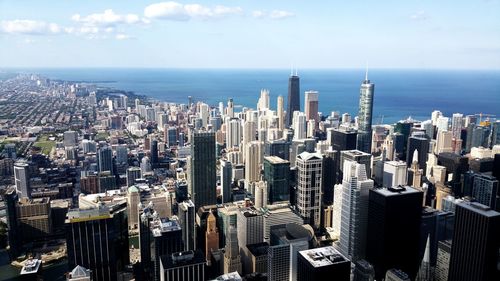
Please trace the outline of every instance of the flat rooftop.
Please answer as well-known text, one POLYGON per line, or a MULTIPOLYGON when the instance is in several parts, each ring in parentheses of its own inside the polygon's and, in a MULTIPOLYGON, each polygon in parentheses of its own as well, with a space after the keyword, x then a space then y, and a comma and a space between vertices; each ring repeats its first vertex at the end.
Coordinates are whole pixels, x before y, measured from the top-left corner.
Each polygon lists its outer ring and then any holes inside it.
POLYGON ((301 251, 298 253, 302 256, 314 267, 322 267, 331 265, 343 262, 350 262, 346 258, 331 246, 326 247, 318 248, 301 251))
POLYGON ((287 160, 285 160, 277 156, 267 156, 263 158, 273 164, 286 164, 290 162, 287 160))
POLYGON ((395 196, 403 194, 409 194, 422 192, 418 190, 409 186, 393 186, 395 187, 374 189, 374 191, 381 194, 385 196, 395 196))

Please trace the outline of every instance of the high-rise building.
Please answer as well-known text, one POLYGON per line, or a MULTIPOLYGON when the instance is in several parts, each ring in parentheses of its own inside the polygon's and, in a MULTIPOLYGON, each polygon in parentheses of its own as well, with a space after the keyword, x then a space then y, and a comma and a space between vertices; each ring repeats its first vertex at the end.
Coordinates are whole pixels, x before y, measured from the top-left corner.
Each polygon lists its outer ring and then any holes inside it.
POLYGON ((290 175, 290 162, 276 156, 268 156, 264 158, 264 180, 267 182, 269 191, 268 192, 268 198, 270 203, 273 204, 274 202, 285 201, 289 201, 290 189, 289 179, 290 175))
POLYGON ((454 232, 450 258, 449 280, 483 280, 487 281, 500 280, 500 271, 498 267, 498 263, 500 244, 500 213, 493 210, 489 207, 476 202, 463 202, 456 205, 455 215, 456 215, 454 232))
POLYGON ((451 129, 453 138, 459 140, 457 139, 461 139, 462 123, 463 118, 463 114, 459 113, 456 113, 452 115, 452 124, 451 129))
POLYGON ((28 163, 22 162, 16 162, 14 165, 14 174, 16 189, 17 193, 19 193, 21 198, 22 197, 31 198, 30 168, 28 163))
POLYGON ((277 99, 277 106, 278 124, 278 130, 283 132, 285 123, 284 117, 285 119, 284 112, 284 100, 283 96, 279 95, 277 99))
POLYGON ((373 180, 369 179, 366 174, 365 165, 350 161, 344 161, 344 173, 342 193, 341 221, 340 236, 340 249, 343 255, 349 258, 354 262, 365 258, 366 244, 368 209, 368 203, 369 191, 373 188, 374 184, 373 180))
POLYGON ((151 147, 150 151, 151 155, 151 163, 154 168, 158 163, 158 140, 155 139, 151 141, 151 147))
POLYGON ((372 173, 371 164, 371 154, 367 153, 357 150, 348 150, 344 151, 341 151, 340 156, 340 161, 339 170, 340 168, 339 176, 339 180, 344 178, 343 177, 342 175, 343 171, 344 163, 346 160, 356 162, 365 165, 366 175, 370 178, 372 173))
POLYGON ((371 153, 372 125, 373 104, 374 94, 374 89, 375 85, 368 80, 368 70, 366 73, 365 79, 361 85, 359 102, 358 123, 357 148, 359 150, 367 153, 371 153))
POLYGON ((390 187, 392 188, 374 189, 370 190, 369 197, 369 201, 367 239, 367 259, 374 267, 376 274, 376 279, 382 279, 388 269, 395 268, 400 269, 407 273, 414 280, 420 264, 419 254, 421 211, 423 193, 411 187, 390 187))
POLYGON ((240 209, 237 215, 237 221, 238 241, 240 250, 240 254, 243 265, 243 272, 251 273, 248 266, 250 262, 250 257, 246 245, 258 243, 263 242, 264 235, 263 214, 262 212, 251 207, 240 209))
POLYGON ((231 118, 233 119, 230 119, 226 126, 226 148, 231 149, 229 148, 239 147, 240 145, 242 134, 242 127, 240 119, 236 118, 231 118))
POLYGON ((191 139, 191 156, 189 168, 190 173, 189 174, 190 190, 195 206, 198 207, 216 204, 216 162, 215 139, 215 134, 212 132, 193 132, 191 139))
POLYGON ((300 111, 300 81, 298 76, 295 72, 295 75, 292 74, 289 78, 288 87, 288 99, 286 115, 286 125, 289 126, 293 123, 292 122, 293 116, 295 111, 300 111))
POLYGON ((202 281, 206 280, 206 264, 204 254, 199 250, 194 251, 189 251, 174 253, 170 255, 165 255, 161 257, 160 274, 160 281, 175 281, 179 280, 190 281, 202 281))
POLYGON ((92 281, 92 274, 91 270, 85 268, 81 266, 78 265, 70 272, 67 280, 70 281, 92 281))
POLYGON ((78 144, 78 133, 75 131, 65 131, 64 134, 64 138, 63 143, 65 147, 70 147, 77 146, 78 144))
POLYGON ((411 281, 411 280, 408 274, 405 272, 399 269, 392 268, 392 269, 387 270, 386 274, 385 275, 385 281, 411 281))
POLYGON ((232 201, 232 166, 231 162, 223 159, 221 159, 220 162, 221 171, 220 178, 221 185, 222 199, 222 203, 227 203, 232 201))
POLYGON ((306 119, 307 121, 311 120, 315 120, 316 125, 319 120, 318 109, 318 92, 316 91, 306 91, 305 94, 305 111, 306 119))
POLYGON ((228 273, 236 271, 241 274, 242 272, 242 267, 241 258, 239 250, 238 235, 237 229, 231 225, 227 229, 226 242, 224 256, 224 273, 228 273))
POLYGON ((138 205, 140 202, 140 194, 139 190, 136 186, 132 186, 127 189, 127 203, 128 217, 128 221, 129 229, 135 229, 138 227, 139 219, 138 209, 138 205))
POLYGON ((436 263, 435 276, 435 280, 438 281, 448 281, 449 269, 450 262, 451 244, 451 240, 444 240, 438 242, 437 258, 436 263))
POLYGON ((298 255, 297 264, 297 281, 321 280, 328 276, 335 280, 344 281, 350 281, 351 264, 349 260, 331 246, 324 247, 300 251, 298 255))
POLYGON ((472 193, 472 197, 478 202, 484 205, 488 206, 492 209, 496 208, 497 201, 497 197, 499 186, 499 181, 495 177, 485 174, 474 175, 472 193))
POLYGON ((426 170, 426 164, 429 151, 429 139, 423 134, 414 134, 408 138, 408 146, 406 158, 407 167, 411 166, 413 159, 414 151, 418 149, 418 157, 419 169, 426 170))
POLYGON ((280 203, 268 205, 264 208, 262 208, 264 221, 264 241, 269 243, 270 239, 270 235, 271 227, 285 223, 283 222, 290 223, 295 223, 302 226, 304 222, 302 218, 295 213, 291 208, 289 202, 280 203))
POLYGON ((66 238, 68 262, 69 271, 78 265, 84 266, 92 271, 92 280, 96 281, 107 280, 117 280, 118 272, 124 270, 125 265, 129 264, 128 229, 127 225, 126 204, 121 204, 110 207, 102 206, 92 209, 73 209, 68 212, 66 222, 67 234, 66 238))
POLYGON ((401 161, 388 161, 384 163, 383 174, 383 186, 388 188, 389 187, 401 185, 407 185, 407 167, 405 162, 401 161))
POLYGON ((323 160, 321 154, 315 153, 303 152, 297 156, 297 198, 297 202, 296 206, 299 214, 304 220, 316 229, 319 229, 321 221, 320 219, 321 215, 321 195, 322 173, 322 164, 323 160))
POLYGON ((289 160, 290 143, 283 139, 279 139, 281 140, 275 140, 266 142, 265 145, 265 150, 264 155, 269 156, 276 156, 281 158, 285 160, 289 160))
POLYGON ((296 280, 297 276, 297 260, 299 252, 300 251, 309 249, 312 237, 312 234, 307 229, 300 225, 293 223, 289 223, 285 224, 277 225, 271 227, 270 244, 268 251, 268 280, 283 281, 296 280))
POLYGON ((306 115, 301 112, 297 111, 293 113, 292 128, 294 133, 293 138, 294 140, 298 140, 305 139, 307 136, 307 126, 306 115))
POLYGON ((211 252, 219 249, 219 232, 216 223, 216 218, 212 212, 210 210, 207 220, 207 228, 205 234, 205 246, 206 260, 210 266, 211 252))
POLYGON ((261 172, 260 174, 263 152, 263 147, 262 142, 258 141, 252 141, 246 145, 245 152, 245 188, 249 188, 251 183, 258 182, 261 178, 261 172))
POLYGON ((142 177, 141 168, 137 167, 131 167, 126 170, 126 182, 128 187, 129 187, 135 184, 135 180, 139 179, 142 177))
POLYGON ((22 231, 18 222, 16 206, 19 199, 18 193, 17 193, 15 188, 11 187, 5 191, 3 195, 3 199, 5 203, 5 207, 6 215, 8 230, 8 235, 9 255, 11 260, 15 259, 21 251, 22 243, 22 231))
POLYGON ((98 149, 97 159, 98 163, 98 170, 99 172, 103 172, 107 171, 113 173, 113 156, 111 147, 107 146, 98 149))
POLYGON ((194 250, 196 249, 196 244, 195 221, 195 206, 191 200, 182 202, 178 204, 178 215, 182 230, 182 238, 184 243, 184 247, 185 251, 194 250))

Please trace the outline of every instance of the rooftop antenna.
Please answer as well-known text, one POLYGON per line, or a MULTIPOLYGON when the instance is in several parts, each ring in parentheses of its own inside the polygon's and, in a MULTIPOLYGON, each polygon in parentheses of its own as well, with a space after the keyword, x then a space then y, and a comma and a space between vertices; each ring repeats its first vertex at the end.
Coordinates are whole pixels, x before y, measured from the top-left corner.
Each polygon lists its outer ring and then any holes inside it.
POLYGON ((291 76, 293 76, 293 62, 291 65, 290 72, 291 70, 290 75, 291 76))
POLYGON ((296 65, 295 72, 295 76, 298 76, 298 68, 296 65))
POLYGON ((368 81, 368 64, 366 61, 366 68, 365 77, 365 81, 368 81))

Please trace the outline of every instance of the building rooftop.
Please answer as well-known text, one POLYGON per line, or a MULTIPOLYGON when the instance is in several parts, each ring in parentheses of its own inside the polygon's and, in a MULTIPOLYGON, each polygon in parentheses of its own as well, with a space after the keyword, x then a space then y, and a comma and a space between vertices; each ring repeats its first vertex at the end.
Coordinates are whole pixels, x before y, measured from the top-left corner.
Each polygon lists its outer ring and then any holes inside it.
POLYGON ((162 233, 177 231, 181 230, 181 228, 177 220, 173 220, 166 218, 160 218, 153 221, 151 225, 151 230, 153 234, 154 237, 158 237, 162 235, 162 233))
POLYGON ((41 265, 41 260, 37 259, 30 259, 26 260, 24 265, 20 273, 22 275, 33 274, 38 272, 41 265))
POLYGON ((409 186, 393 186, 395 187, 386 188, 372 189, 376 192, 382 194, 380 195, 389 196, 395 196, 403 194, 409 194, 422 192, 418 190, 409 186))
POLYGON ((267 156, 263 158, 272 164, 286 164, 290 162, 287 160, 285 160, 277 156, 267 156))
POLYGON ((266 242, 263 242, 259 243, 251 244, 247 245, 248 250, 252 253, 253 256, 260 256, 267 255, 269 246, 270 245, 266 242))
POLYGON ((492 209, 488 206, 481 204, 477 202, 469 202, 465 201, 460 203, 457 205, 467 209, 475 212, 488 217, 493 217, 500 216, 500 213, 492 209))
POLYGON ((341 254, 331 246, 326 247, 318 248, 300 251, 299 254, 305 258, 312 266, 317 267, 322 267, 343 262, 350 261, 341 254))

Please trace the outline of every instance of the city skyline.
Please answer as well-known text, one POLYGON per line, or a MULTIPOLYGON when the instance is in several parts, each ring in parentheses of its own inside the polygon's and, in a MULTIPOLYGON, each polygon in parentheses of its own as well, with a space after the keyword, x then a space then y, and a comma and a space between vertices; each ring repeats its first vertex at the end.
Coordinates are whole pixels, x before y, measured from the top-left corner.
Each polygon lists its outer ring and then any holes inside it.
POLYGON ((478 69, 499 69, 500 38, 491 35, 499 32, 500 20, 495 13, 500 7, 500 1, 480 1, 476 3, 449 1, 414 1, 402 3, 343 3, 339 2, 310 5, 294 1, 275 1, 271 3, 260 1, 173 1, 163 2, 158 1, 96 1, 76 2, 56 6, 42 1, 1 1, 0 6, 0 42, 2 46, 0 54, 1 67, 143 67, 188 68, 301 68, 358 68, 368 62, 371 68, 478 69))

